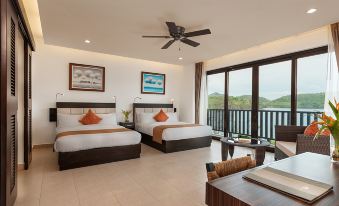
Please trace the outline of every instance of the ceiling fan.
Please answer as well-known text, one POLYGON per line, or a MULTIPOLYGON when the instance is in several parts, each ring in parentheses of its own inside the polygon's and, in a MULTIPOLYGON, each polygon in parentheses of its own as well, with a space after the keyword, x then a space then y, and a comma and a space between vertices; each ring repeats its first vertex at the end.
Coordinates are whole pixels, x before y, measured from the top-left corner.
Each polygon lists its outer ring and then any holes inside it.
POLYGON ((211 32, 209 29, 205 29, 196 31, 190 32, 185 33, 185 28, 181 26, 177 26, 174 22, 166 22, 167 25, 169 30, 169 36, 141 36, 144 38, 172 38, 171 40, 164 45, 161 49, 166 49, 170 46, 176 41, 180 41, 191 46, 196 47, 200 45, 200 43, 188 39, 188 37, 192 37, 197 36, 211 34, 211 32))

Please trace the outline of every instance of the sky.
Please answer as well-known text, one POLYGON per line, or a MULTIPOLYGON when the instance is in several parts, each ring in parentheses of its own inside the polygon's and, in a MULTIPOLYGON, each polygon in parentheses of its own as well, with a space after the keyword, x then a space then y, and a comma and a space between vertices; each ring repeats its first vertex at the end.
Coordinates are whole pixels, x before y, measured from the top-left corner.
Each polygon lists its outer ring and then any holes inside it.
MULTIPOLYGON (((286 61, 259 67, 259 96, 272 100, 286 95, 290 95, 291 85, 291 61, 286 61)), ((317 93, 324 92, 326 88, 327 68, 327 54, 322 54, 314 56, 298 59, 298 94, 309 93, 317 93)), ((229 92, 230 96, 234 96, 251 95, 252 91, 251 87, 252 83, 251 75, 252 73, 252 68, 235 71, 229 73, 229 92)), ((208 75, 207 79, 208 93, 209 94, 216 92, 224 94, 224 73, 219 73, 221 74, 208 75)))

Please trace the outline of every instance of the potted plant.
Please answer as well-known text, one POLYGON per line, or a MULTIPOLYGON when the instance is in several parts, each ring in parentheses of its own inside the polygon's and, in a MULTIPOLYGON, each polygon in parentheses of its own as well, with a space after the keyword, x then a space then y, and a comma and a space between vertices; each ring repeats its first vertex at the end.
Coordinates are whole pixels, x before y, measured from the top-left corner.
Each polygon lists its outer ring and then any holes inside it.
POLYGON ((338 104, 336 100, 333 104, 330 100, 328 103, 330 107, 333 112, 335 118, 332 117, 323 113, 320 117, 321 121, 315 122, 315 124, 317 124, 321 126, 315 137, 316 138, 325 130, 329 130, 334 140, 334 148, 330 148, 334 151, 331 154, 331 158, 333 162, 339 162, 339 114, 339 102, 338 104))
POLYGON ((122 113, 124 117, 125 122, 129 122, 129 115, 130 115, 132 111, 130 110, 122 110, 122 113))

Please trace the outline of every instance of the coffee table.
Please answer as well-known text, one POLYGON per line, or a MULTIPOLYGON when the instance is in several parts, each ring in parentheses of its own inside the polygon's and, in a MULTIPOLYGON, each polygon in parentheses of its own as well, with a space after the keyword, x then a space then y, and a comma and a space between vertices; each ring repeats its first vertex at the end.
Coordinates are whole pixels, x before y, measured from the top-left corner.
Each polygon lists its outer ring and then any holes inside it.
POLYGON ((264 140, 260 139, 259 139, 258 143, 254 144, 251 144, 251 142, 246 143, 244 142, 237 142, 231 141, 234 139, 232 138, 227 137, 221 139, 221 153, 222 161, 223 161, 227 160, 228 154, 229 153, 232 159, 234 152, 234 146, 243 147, 245 147, 255 149, 255 157, 257 165, 258 166, 262 165, 264 161, 265 157, 266 147, 270 145, 270 143, 264 140))

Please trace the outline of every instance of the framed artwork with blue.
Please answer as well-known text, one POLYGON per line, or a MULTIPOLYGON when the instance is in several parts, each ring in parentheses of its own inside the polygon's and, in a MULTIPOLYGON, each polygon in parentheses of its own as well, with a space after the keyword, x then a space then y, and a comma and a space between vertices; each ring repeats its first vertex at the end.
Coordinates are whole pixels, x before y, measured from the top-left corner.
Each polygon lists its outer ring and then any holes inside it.
POLYGON ((166 79, 165 74, 154 73, 148 72, 142 72, 141 77, 141 93, 144 94, 160 94, 164 95, 165 93, 165 85, 166 79))

